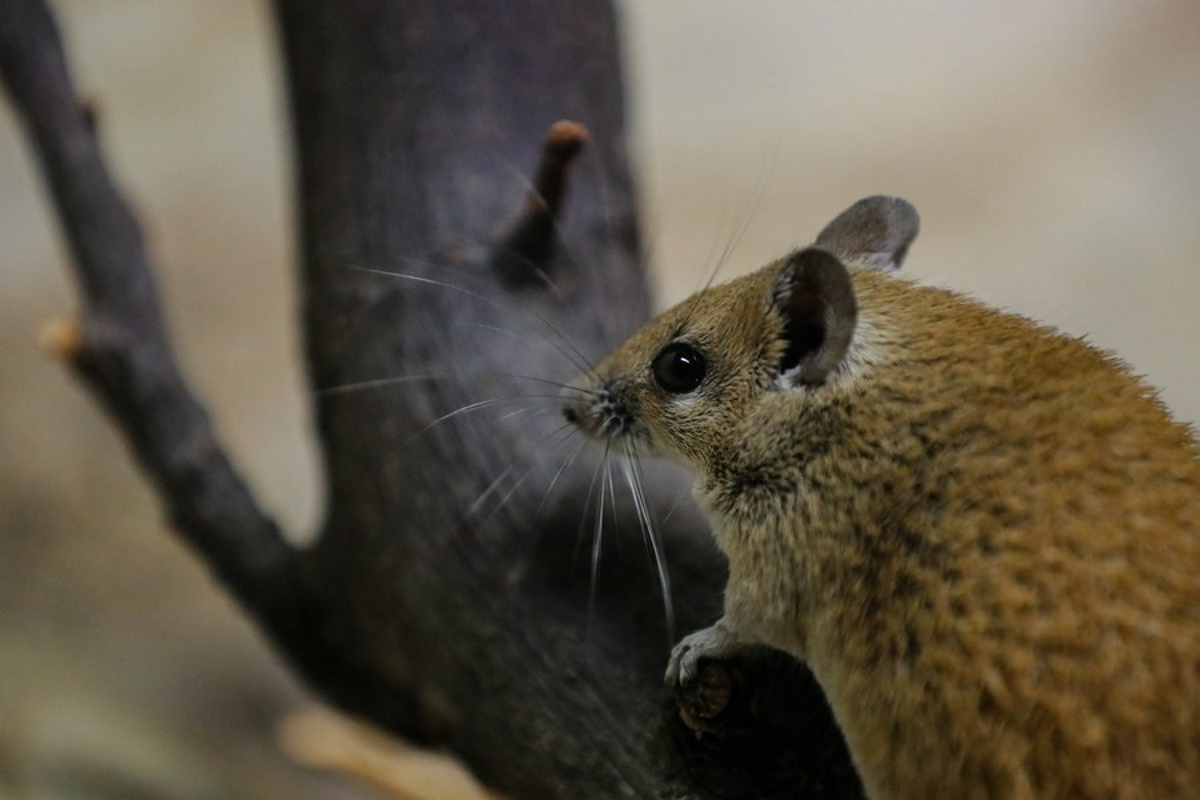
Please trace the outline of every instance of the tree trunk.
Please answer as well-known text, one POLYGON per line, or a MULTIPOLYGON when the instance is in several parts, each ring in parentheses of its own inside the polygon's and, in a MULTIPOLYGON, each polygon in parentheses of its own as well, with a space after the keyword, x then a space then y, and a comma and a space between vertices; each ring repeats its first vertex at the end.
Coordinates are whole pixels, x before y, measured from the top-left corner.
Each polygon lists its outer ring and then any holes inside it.
POLYGON ((411 739, 445 746, 461 756, 488 784, 513 797, 857 797, 862 793, 820 691, 802 666, 773 651, 730 667, 734 701, 702 738, 682 724, 660 680, 672 640, 719 614, 724 565, 696 512, 675 509, 687 485, 677 473, 660 469, 642 475, 647 504, 664 543, 673 611, 625 490, 621 463, 603 467, 603 452, 563 439, 557 388, 637 327, 649 314, 626 146, 615 15, 606 1, 276 0, 295 132, 304 328, 327 486, 326 520, 315 546, 294 551, 252 503, 174 367, 136 225, 108 181, 85 113, 72 94, 49 17, 36 0, 6 0, 0 11, 0 64, 15 105, 28 124, 71 240, 89 307, 60 343, 62 353, 116 417, 183 534, 212 566, 289 661, 331 702, 411 739))

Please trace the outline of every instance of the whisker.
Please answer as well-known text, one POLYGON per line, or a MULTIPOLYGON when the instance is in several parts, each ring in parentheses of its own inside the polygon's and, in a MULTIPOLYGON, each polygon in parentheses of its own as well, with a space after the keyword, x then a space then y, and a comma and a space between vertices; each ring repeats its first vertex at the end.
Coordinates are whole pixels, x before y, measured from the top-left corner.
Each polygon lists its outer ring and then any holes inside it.
POLYGON ((486 399, 465 405, 444 414, 425 425, 384 456, 384 460, 391 459, 404 450, 422 435, 437 426, 459 416, 492 407, 509 404, 515 402, 524 402, 527 398, 506 398, 504 399, 486 399))
POLYGON ((597 462, 595 467, 592 471, 592 475, 579 519, 579 524, 575 541, 575 548, 572 555, 572 564, 577 561, 584 544, 587 524, 598 479, 604 462, 603 458, 597 462))
MULTIPOLYGON (((551 480, 533 516, 531 526, 535 527, 550 496, 557 483, 566 470, 575 462, 586 446, 590 443, 588 439, 582 437, 579 446, 562 463, 551 480)), ((576 431, 572 427, 571 429, 572 436, 576 431)))
POLYGON ((493 373, 498 376, 544 384, 557 387, 565 390, 574 391, 589 396, 596 396, 601 393, 596 390, 588 389, 549 379, 532 376, 508 373, 493 373))
MULTIPOLYGON (((371 380, 348 384, 323 390, 316 390, 312 393, 318 397, 341 395, 374 389, 388 388, 405 384, 446 379, 449 375, 429 375, 425 376, 404 376, 371 380)), ((525 400, 536 401, 546 400, 561 401, 565 398, 560 394, 547 394, 527 392, 502 398, 492 398, 491 401, 508 403, 525 400)), ((595 394, 595 392, 562 384, 561 389, 573 389, 583 394, 595 394)), ((483 373, 505 377, 525 378, 523 376, 513 376, 501 373, 483 373)), ((551 409, 544 408, 535 410, 538 414, 545 413, 551 409)), ((555 381, 538 381, 557 386, 555 381)), ((506 419, 520 412, 516 412, 500 419, 506 419)), ((535 409, 526 409, 532 413, 535 409)))
MULTIPOLYGON (((498 502, 479 523, 485 523, 491 520, 511 499, 520 487, 541 464, 534 459, 498 502)), ((477 511, 483 499, 492 492, 496 486, 512 473, 513 469, 510 465, 501 474, 472 505, 465 516, 467 519, 477 511)), ((560 435, 572 426, 565 423, 554 430, 538 438, 534 445, 535 450, 555 437, 560 435)))
MULTIPOLYGON (((355 267, 356 270, 438 287, 459 293, 480 301, 503 312, 510 312, 510 308, 494 299, 475 291, 439 280, 411 274, 368 267, 355 267)), ((562 355, 572 361, 575 366, 590 375, 594 375, 593 365, 578 349, 571 340, 567 337, 552 323, 536 311, 524 309, 549 329, 570 351, 555 346, 562 355)))
POLYGON ((633 500, 643 535, 649 542, 653 552, 654 564, 658 575, 664 608, 668 642, 668 646, 673 645, 675 640, 675 620, 669 575, 665 563, 666 559, 661 537, 655 529, 643 489, 641 472, 635 454, 630 447, 626 446, 623 453, 622 466, 633 500))
POLYGON ((781 136, 777 133, 775 145, 768 156, 768 148, 759 149, 760 159, 755 174, 754 186, 752 199, 739 220, 735 222, 735 228, 732 236, 727 242, 715 266, 704 285, 703 290, 709 289, 733 252, 737 249, 758 213, 766 193, 770 165, 777 161, 781 145, 781 136))
MULTIPOLYGON (((548 209, 551 205, 526 173, 510 161, 502 159, 503 166, 511 172, 516 181, 528 195, 536 198, 548 209)), ((549 273, 533 260, 522 256, 521 259, 550 291, 563 308, 567 308, 569 304, 557 283, 549 273)), ((582 263, 570 243, 563 225, 561 214, 552 214, 549 218, 557 240, 557 244, 567 255, 568 259, 577 263, 582 263)))
POLYGON ((664 526, 670 520, 682 505, 685 498, 688 494, 687 488, 681 488, 676 493, 675 499, 670 507, 662 518, 661 522, 664 526))
MULTIPOLYGON (((527 265, 553 296, 562 308, 567 308, 569 304, 565 296, 551 274, 539 265, 527 258, 523 258, 527 265)), ((569 258, 578 261, 571 253, 571 249, 566 243, 566 238, 562 233, 562 228, 556 216, 553 220, 553 225, 559 233, 559 243, 568 253, 569 258)))
POLYGON ((504 480, 512 471, 511 466, 502 471, 499 476, 490 483, 471 504, 467 509, 464 515, 464 519, 468 519, 472 517, 490 494, 495 491, 504 480))
POLYGON ((595 608, 597 599, 599 568, 604 520, 604 499, 606 491, 611 494, 611 463, 609 459, 609 447, 606 446, 604 457, 601 463, 602 471, 597 514, 591 554, 589 591, 587 621, 587 627, 590 634, 595 616, 595 608))
POLYGON ((614 536, 613 539, 614 549, 619 560, 621 553, 621 540, 619 524, 619 517, 617 514, 616 481, 612 472, 612 459, 608 457, 609 471, 609 478, 608 489, 610 505, 612 509, 612 524, 614 536))
POLYGON ((448 374, 427 374, 407 375, 361 381, 323 388, 310 390, 315 397, 325 397, 378 388, 387 387, 408 383, 414 383, 440 380, 446 378, 448 374))
MULTIPOLYGON (((451 377, 448 373, 434 374, 408 375, 360 381, 322 389, 311 389, 311 395, 321 398, 415 383, 429 382, 447 379, 451 377)), ((481 373, 481 374, 539 383, 588 396, 598 395, 597 391, 574 386, 553 380, 509 373, 481 373)), ((524 393, 504 400, 531 399, 563 400, 561 394, 540 394, 524 393)))
MULTIPOLYGON (((607 178, 613 173, 607 161, 604 148, 595 147, 590 149, 590 158, 583 161, 584 169, 590 169, 592 173, 591 185, 596 188, 605 240, 609 242, 620 242, 626 239, 620 228, 620 222, 613 213, 614 203, 607 178)), ((601 341, 621 340, 612 335, 611 324, 612 316, 606 314, 591 316, 592 329, 598 333, 601 341)), ((607 247, 602 249, 605 259, 603 274, 618 274, 618 249, 614 247, 607 247)), ((604 294, 599 295, 600 301, 607 302, 608 294, 612 287, 606 282, 599 286, 604 294)), ((632 252, 633 259, 643 260, 639 241, 632 252)), ((596 377, 593 372, 590 377, 596 377)))
MULTIPOLYGON (((487 523, 503 509, 516 492, 529 476, 536 467, 536 462, 528 467, 501 498, 497 504, 492 508, 484 518, 480 520, 481 525, 487 523)), ((505 469, 505 475, 509 474, 512 469, 505 469)))
POLYGON ((521 408, 503 415, 497 418, 497 423, 504 422, 522 415, 527 415, 535 416, 546 413, 548 409, 544 409, 521 408))
POLYGON ((717 224, 712 226, 712 238, 709 244, 704 262, 707 266, 704 276, 704 282, 693 290, 698 291, 708 287, 723 263, 729 248, 729 242, 733 232, 737 226, 737 219, 734 201, 727 190, 725 199, 722 204, 717 224))
POLYGON ((507 336, 523 344, 533 347, 538 347, 544 343, 555 349, 559 354, 567 358, 575 368, 585 372, 588 368, 586 363, 586 359, 579 353, 579 359, 574 358, 574 354, 564 351, 558 343, 544 335, 538 339, 532 339, 512 330, 480 322, 465 323, 465 327, 472 327, 507 336))
MULTIPOLYGON (((700 289, 704 291, 710 288, 747 233, 763 202, 768 184, 769 165, 774 163, 778 158, 781 142, 777 136, 774 150, 769 158, 765 152, 761 155, 755 178, 752 200, 742 213, 733 219, 733 229, 700 289)), ((681 323, 681 327, 686 327, 691 317, 690 312, 681 323)))

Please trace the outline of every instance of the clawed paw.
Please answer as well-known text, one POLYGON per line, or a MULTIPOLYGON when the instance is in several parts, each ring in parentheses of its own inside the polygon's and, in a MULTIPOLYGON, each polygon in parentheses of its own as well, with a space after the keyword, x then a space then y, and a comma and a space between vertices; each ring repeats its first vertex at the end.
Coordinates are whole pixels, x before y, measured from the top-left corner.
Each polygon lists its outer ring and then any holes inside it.
POLYGON ((693 681, 698 669, 698 663, 702 653, 689 642, 690 636, 681 641, 673 648, 664 677, 664 681, 668 688, 675 690, 693 681))
POLYGON ((730 674, 722 662, 738 648, 738 640, 726 629, 718 624, 685 637, 673 649, 665 677, 666 685, 675 692, 682 720, 695 731, 702 732, 711 729, 708 722, 722 711, 728 703, 732 685, 730 674))

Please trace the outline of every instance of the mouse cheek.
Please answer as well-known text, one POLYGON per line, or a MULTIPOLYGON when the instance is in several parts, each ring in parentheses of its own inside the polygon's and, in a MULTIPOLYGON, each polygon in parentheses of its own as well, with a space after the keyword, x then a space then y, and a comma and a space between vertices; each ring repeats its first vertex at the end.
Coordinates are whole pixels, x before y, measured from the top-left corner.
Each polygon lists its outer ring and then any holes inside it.
POLYGON ((671 424, 660 429, 656 429, 647 437, 650 441, 646 451, 656 456, 663 457, 682 465, 690 467, 697 467, 691 432, 687 427, 676 424, 671 424))

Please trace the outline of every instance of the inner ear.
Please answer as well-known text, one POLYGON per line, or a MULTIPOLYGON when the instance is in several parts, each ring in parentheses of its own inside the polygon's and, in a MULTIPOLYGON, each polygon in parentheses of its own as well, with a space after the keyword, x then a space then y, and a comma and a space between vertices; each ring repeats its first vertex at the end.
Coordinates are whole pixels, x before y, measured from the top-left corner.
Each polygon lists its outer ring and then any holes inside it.
POLYGON ((790 256, 777 275, 773 289, 772 303, 783 319, 784 352, 778 366, 779 372, 788 382, 813 385, 822 383, 844 358, 852 339, 857 317, 857 307, 851 278, 846 268, 836 256, 820 248, 809 247, 790 256))

